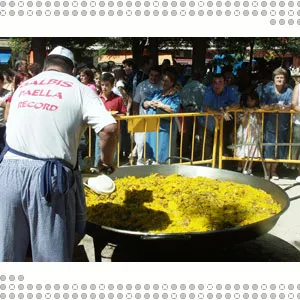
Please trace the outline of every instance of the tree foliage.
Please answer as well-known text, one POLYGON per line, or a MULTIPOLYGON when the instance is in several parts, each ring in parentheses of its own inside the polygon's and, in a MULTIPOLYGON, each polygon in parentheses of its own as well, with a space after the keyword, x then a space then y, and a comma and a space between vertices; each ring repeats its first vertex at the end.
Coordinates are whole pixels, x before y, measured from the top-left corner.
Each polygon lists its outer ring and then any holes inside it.
MULTIPOLYGON (((203 46, 200 42, 195 43, 195 38, 189 37, 159 37, 155 38, 155 44, 157 51, 155 51, 150 38, 144 37, 45 37, 45 52, 52 49, 59 44, 72 50, 75 56, 75 60, 82 61, 87 57, 93 57, 97 48, 90 46, 101 45, 98 55, 114 50, 132 49, 134 59, 138 62, 146 49, 151 54, 157 55, 158 51, 165 50, 171 50, 174 57, 176 56, 177 52, 183 48, 191 48, 196 46, 201 48, 210 47, 216 48, 219 55, 224 55, 229 59, 228 63, 232 64, 238 60, 244 60, 249 54, 249 49, 264 49, 267 53, 266 58, 270 60, 276 57, 284 58, 286 53, 300 54, 300 38, 296 38, 268 37, 264 38, 242 37, 209 37, 203 40, 203 46)), ((32 39, 39 39, 37 38, 10 38, 9 43, 16 58, 19 53, 29 54, 32 46, 32 39)), ((201 58, 197 56, 193 55, 193 64, 197 58, 205 61, 205 52, 202 51, 201 58)))
POLYGON ((257 45, 258 47, 266 50, 270 55, 270 57, 275 56, 281 57, 283 59, 284 57, 287 53, 300 54, 300 38, 296 37, 297 38, 289 37, 266 37, 262 38, 258 38, 257 41, 257 45))
MULTIPOLYGON (((76 59, 80 60, 83 55, 90 54, 90 52, 87 48, 101 41, 101 38, 95 37, 80 37, 76 38, 70 37, 47 37, 43 38, 45 41, 45 47, 44 51, 50 50, 59 45, 63 46, 70 49, 74 52, 75 58, 76 59)), ((32 39, 42 39, 37 37, 33 38, 14 38, 9 38, 9 44, 13 52, 17 54, 20 53, 24 53, 29 54, 30 50, 32 50, 32 39)))
POLYGON ((231 37, 229 38, 225 37, 221 37, 223 38, 217 37, 219 38, 211 38, 210 41, 211 46, 212 46, 218 49, 219 54, 234 54, 243 58, 246 56, 246 48, 250 46, 251 43, 253 43, 254 38, 245 37, 231 37))
POLYGON ((30 50, 31 38, 10 38, 8 42, 9 46, 11 49, 13 54, 22 55, 27 54, 30 50))

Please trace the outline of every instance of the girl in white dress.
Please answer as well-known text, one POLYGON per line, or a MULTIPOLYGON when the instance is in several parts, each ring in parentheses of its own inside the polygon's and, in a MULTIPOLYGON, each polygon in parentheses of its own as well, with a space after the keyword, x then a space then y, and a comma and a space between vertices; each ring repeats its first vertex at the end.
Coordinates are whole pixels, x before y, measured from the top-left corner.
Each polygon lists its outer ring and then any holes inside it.
MULTIPOLYGON (((240 124, 237 131, 236 157, 243 158, 249 158, 260 157, 259 144, 261 136, 261 114, 254 111, 260 108, 259 99, 258 95, 255 91, 251 91, 242 95, 241 103, 244 111, 240 116, 240 124)), ((239 161, 238 170, 239 172, 243 169, 245 165, 245 161, 239 161)), ((252 172, 251 165, 247 172, 249 175, 252 172)))

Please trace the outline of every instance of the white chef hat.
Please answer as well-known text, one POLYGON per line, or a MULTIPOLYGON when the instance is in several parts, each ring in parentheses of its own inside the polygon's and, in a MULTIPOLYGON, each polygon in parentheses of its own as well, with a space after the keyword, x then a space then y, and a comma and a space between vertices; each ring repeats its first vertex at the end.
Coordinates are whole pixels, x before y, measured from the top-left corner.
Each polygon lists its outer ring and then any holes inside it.
POLYGON ((49 54, 49 56, 52 55, 59 55, 67 58, 71 60, 73 64, 75 64, 73 52, 68 49, 61 46, 58 46, 54 48, 49 54))

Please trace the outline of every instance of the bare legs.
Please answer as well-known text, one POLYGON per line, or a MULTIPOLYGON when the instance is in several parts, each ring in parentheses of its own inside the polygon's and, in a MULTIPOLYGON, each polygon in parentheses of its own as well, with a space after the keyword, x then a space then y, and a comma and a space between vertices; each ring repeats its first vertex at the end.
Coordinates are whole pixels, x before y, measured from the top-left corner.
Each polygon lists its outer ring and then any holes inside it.
POLYGON ((270 178, 277 179, 278 179, 278 176, 276 171, 277 169, 278 163, 266 163, 266 169, 268 174, 270 178))

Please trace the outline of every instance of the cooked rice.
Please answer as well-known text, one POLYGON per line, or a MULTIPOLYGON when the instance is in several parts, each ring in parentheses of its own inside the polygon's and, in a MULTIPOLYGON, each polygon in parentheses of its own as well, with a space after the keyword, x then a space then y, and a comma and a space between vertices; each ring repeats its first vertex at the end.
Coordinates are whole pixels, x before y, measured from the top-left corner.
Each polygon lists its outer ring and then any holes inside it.
POLYGON ((266 219, 280 212, 281 207, 271 196, 262 190, 254 188, 248 185, 231 182, 223 182, 203 177, 189 178, 174 174, 166 177, 158 174, 153 174, 139 179, 133 176, 115 179, 116 191, 109 195, 97 195, 89 189, 85 189, 87 204, 87 217, 89 221, 101 225, 125 230, 158 233, 203 232, 247 225, 266 219))

